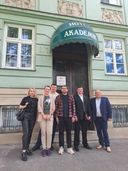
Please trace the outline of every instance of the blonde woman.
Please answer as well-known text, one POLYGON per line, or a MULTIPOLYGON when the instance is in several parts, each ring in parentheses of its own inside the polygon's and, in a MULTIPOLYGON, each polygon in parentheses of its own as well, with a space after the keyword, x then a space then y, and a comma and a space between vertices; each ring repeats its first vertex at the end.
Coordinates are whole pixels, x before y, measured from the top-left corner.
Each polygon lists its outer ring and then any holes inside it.
POLYGON ((50 152, 51 144, 52 136, 53 120, 53 113, 55 109, 55 106, 54 99, 50 94, 50 86, 45 86, 44 89, 43 95, 39 98, 38 105, 38 116, 37 121, 39 122, 41 130, 41 135, 42 149, 41 153, 44 158, 46 155, 49 156, 51 155, 51 150, 50 152))
POLYGON ((25 111, 24 120, 22 122, 22 128, 23 132, 22 141, 22 147, 21 160, 26 161, 27 161, 27 156, 30 155, 28 156, 32 155, 32 153, 29 149, 29 147, 31 139, 32 132, 36 121, 37 115, 37 108, 38 100, 36 96, 36 90, 34 88, 30 88, 28 91, 28 95, 22 99, 22 100, 19 106, 20 109, 24 109, 25 111))

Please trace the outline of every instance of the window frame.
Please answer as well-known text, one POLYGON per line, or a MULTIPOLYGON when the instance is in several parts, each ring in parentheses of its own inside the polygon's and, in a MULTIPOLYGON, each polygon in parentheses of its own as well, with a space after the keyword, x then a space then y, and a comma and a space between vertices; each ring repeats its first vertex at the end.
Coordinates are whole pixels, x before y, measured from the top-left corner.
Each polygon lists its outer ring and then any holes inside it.
POLYGON ((106 0, 101 0, 101 3, 112 5, 121 6, 121 0, 116 0, 116 3, 109 2, 112 0, 108 0, 108 2, 104 1, 106 0))
POLYGON ((125 75, 123 76, 127 75, 126 61, 125 48, 124 43, 125 43, 123 39, 115 38, 112 39, 112 38, 105 37, 104 40, 104 54, 105 68, 105 74, 108 75, 117 75, 121 76, 125 75), (113 55, 113 62, 114 72, 111 73, 107 72, 107 70, 106 63, 107 65, 106 58, 106 54, 105 56, 106 51, 108 53, 112 53, 113 55), (124 73, 118 73, 118 71, 117 64, 118 64, 116 60, 116 54, 122 54, 123 58, 123 63, 122 63, 124 67, 124 73), (115 47, 115 41, 121 41, 122 43, 122 48, 121 50, 117 50, 115 47), (105 40, 109 40, 112 41, 112 48, 105 48, 105 40))
POLYGON ((3 49, 2 68, 7 69, 12 69, 16 70, 14 69, 23 70, 34 70, 35 68, 35 64, 34 66, 35 61, 34 57, 35 51, 35 27, 31 26, 12 24, 5 24, 4 29, 5 27, 4 31, 4 35, 3 40, 4 38, 3 49), (16 43, 18 44, 17 53, 17 63, 16 67, 8 66, 6 66, 6 58, 7 44, 9 43, 16 43), (21 62, 21 45, 23 45, 24 44, 31 45, 31 66, 29 67, 22 67, 20 66, 21 62), (14 38, 10 37, 7 36, 8 30, 9 27, 18 28, 18 38, 14 38), (26 39, 22 39, 22 31, 23 29, 27 29, 32 30, 32 38, 31 40, 27 39, 26 41, 26 39))

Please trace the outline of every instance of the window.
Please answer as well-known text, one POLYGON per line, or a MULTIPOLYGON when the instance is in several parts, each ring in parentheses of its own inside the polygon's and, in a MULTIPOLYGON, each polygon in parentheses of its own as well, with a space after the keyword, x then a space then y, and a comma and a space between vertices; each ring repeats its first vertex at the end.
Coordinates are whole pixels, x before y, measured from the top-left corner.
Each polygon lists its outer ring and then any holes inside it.
POLYGON ((112 117, 113 125, 115 128, 120 127, 128 127, 128 105, 112 105, 112 117))
POLYGON ((18 107, 16 106, 0 106, 0 133, 3 132, 20 132, 22 128, 21 123, 22 122, 17 121, 16 117, 16 113, 18 109, 18 107))
POLYGON ((109 4, 117 5, 121 5, 120 2, 120 0, 101 0, 101 2, 109 4))
POLYGON ((105 58, 106 72, 107 74, 111 74, 124 75, 126 74, 125 63, 125 59, 124 44, 123 40, 119 40, 105 39, 104 43, 105 51, 105 58))
POLYGON ((34 28, 19 26, 6 25, 5 28, 5 35, 4 40, 5 38, 4 50, 4 54, 3 67, 6 68, 23 69, 33 69, 33 60, 34 42, 34 28))

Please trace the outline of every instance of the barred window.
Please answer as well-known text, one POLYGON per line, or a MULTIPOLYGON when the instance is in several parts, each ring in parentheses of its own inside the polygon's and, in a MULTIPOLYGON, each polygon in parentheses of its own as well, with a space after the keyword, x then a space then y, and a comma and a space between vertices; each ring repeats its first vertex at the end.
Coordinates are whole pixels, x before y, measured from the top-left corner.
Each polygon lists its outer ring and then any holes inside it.
POLYGON ((21 122, 17 121, 16 117, 16 113, 18 109, 18 107, 16 106, 0 106, 0 132, 17 132, 21 131, 21 122))
POLYGON ((113 127, 128 127, 128 105, 113 105, 112 108, 112 113, 113 127))

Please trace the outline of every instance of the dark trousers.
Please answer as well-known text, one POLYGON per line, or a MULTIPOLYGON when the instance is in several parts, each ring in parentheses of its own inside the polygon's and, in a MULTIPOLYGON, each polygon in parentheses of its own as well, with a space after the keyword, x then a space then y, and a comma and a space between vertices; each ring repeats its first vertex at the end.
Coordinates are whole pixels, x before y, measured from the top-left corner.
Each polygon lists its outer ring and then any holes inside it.
MULTIPOLYGON (((52 143, 53 145, 56 129, 57 131, 57 123, 56 118, 54 118, 53 125, 52 139, 51 145, 52 143)), ((36 143, 35 144, 36 147, 40 148, 41 144, 42 144, 41 139, 41 130, 39 130, 39 131, 36 143)))
POLYGON ((57 130, 58 125, 55 117, 54 116, 53 126, 52 135, 52 139, 51 146, 53 144, 54 140, 55 134, 57 130))
POLYGON ((40 148, 41 144, 42 144, 41 139, 41 130, 39 130, 39 131, 36 143, 35 144, 36 147, 40 148))
POLYGON ((78 146, 80 143, 80 129, 82 133, 82 142, 83 146, 87 146, 88 145, 87 140, 87 133, 88 125, 88 121, 84 119, 78 119, 78 121, 74 123, 74 146, 77 147, 78 147, 78 146))
POLYGON ((101 117, 97 117, 95 121, 95 124, 96 128, 99 141, 100 145, 105 146, 105 147, 110 146, 109 138, 108 133, 107 131, 108 127, 107 121, 103 120, 103 118, 101 117))
POLYGON ((31 139, 32 133, 35 123, 35 118, 34 120, 26 118, 24 118, 24 120, 22 122, 22 128, 23 132, 22 141, 22 149, 24 150, 29 149, 29 147, 31 139))
POLYGON ((62 147, 60 146, 64 147, 64 131, 66 131, 66 138, 67 144, 67 148, 71 148, 72 145, 71 144, 72 140, 71 142, 71 134, 72 126, 72 122, 71 118, 67 117, 59 117, 59 122, 58 126, 59 132, 59 146, 62 147))

